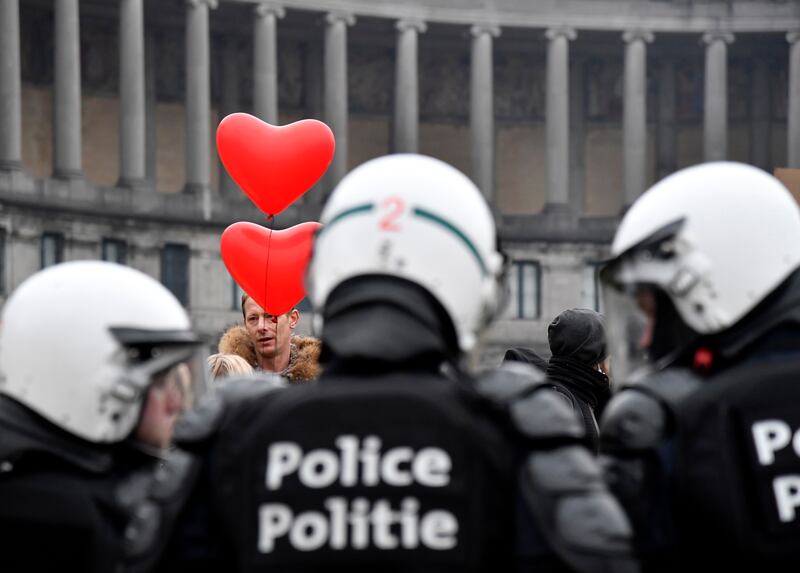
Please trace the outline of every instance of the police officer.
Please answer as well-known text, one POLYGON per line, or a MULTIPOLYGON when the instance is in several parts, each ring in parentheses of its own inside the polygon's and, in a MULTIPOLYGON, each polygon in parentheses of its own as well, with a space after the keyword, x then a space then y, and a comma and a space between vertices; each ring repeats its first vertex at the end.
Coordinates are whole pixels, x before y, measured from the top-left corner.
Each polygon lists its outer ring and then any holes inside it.
POLYGON ((119 265, 99 262, 74 262, 51 267, 30 277, 14 291, 3 309, 0 343, 0 559, 3 571, 39 571, 57 569, 99 573, 144 566, 154 554, 161 517, 180 504, 180 487, 167 492, 158 483, 179 484, 178 474, 189 467, 180 455, 168 467, 156 471, 169 443, 176 419, 199 388, 191 385, 191 364, 202 364, 197 341, 182 305, 161 284, 139 272, 119 265))
POLYGON ((214 400, 187 417, 180 430, 182 446, 205 456, 205 486, 201 483, 163 563, 163 570, 210 570, 234 563, 241 571, 482 571, 544 566, 559 570, 570 566, 589 571, 630 570, 627 521, 602 482, 600 470, 586 448, 581 426, 571 409, 548 389, 540 372, 521 365, 473 379, 466 375, 466 362, 492 318, 501 310, 503 258, 497 247, 493 218, 477 188, 461 173, 436 159, 415 155, 396 155, 367 162, 343 179, 324 208, 308 274, 308 294, 318 312, 316 319, 322 335, 322 375, 316 385, 270 390, 259 380, 229 381, 214 400))
POLYGON ((611 401, 602 421, 601 438, 606 455, 608 481, 634 523, 636 546, 647 570, 681 571, 742 570, 795 571, 800 560, 800 433, 800 272, 800 213, 794 199, 773 176, 743 164, 720 162, 687 168, 661 181, 643 195, 625 215, 613 241, 611 261, 602 272, 615 380, 629 386, 611 401))

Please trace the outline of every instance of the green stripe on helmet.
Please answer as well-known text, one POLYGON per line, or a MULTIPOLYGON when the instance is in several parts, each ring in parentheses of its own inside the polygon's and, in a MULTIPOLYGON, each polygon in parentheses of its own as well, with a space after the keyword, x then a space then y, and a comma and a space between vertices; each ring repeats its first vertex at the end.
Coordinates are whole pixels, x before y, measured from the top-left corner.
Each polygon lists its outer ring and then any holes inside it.
POLYGON ((475 246, 465 234, 453 224, 433 213, 420 208, 414 208, 413 214, 438 224, 457 236, 474 256, 480 268, 483 275, 488 275, 487 267, 479 252, 475 246))

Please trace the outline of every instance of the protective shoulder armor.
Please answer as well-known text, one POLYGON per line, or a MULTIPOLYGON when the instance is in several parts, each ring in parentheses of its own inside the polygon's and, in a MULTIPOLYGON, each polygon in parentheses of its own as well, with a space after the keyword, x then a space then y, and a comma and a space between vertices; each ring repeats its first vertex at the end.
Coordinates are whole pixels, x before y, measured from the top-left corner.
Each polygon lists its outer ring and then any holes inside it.
POLYGON ((677 404, 685 398, 695 392, 702 384, 702 380, 690 370, 681 368, 673 368, 664 370, 654 373, 637 385, 641 391, 651 395, 667 407, 670 411, 674 411, 677 404))
POLYGON ((149 571, 158 559, 167 541, 175 519, 191 493, 198 474, 200 463, 194 456, 178 449, 171 451, 168 458, 159 464, 155 471, 142 471, 130 476, 116 488, 116 502, 130 517, 124 533, 125 572, 149 571))
POLYGON ((585 434, 585 430, 567 401, 554 391, 542 371, 530 365, 518 362, 508 362, 499 368, 489 371, 476 381, 476 387, 479 393, 507 411, 515 427, 523 436, 533 439, 581 439, 585 434))
POLYGON ((603 443, 603 449, 619 447, 629 450, 643 450, 656 447, 670 430, 672 414, 680 401, 697 390, 702 382, 699 378, 686 369, 669 369, 652 373, 637 383, 626 387, 613 398, 607 406, 601 421, 601 439, 603 443))
POLYGON ((603 450, 618 448, 623 448, 627 450, 642 450, 654 448, 658 445, 664 436, 667 429, 667 416, 663 405, 652 396, 636 389, 632 388, 621 392, 613 398, 606 407, 600 423, 600 433, 603 450))
POLYGON ((267 373, 262 373, 252 376, 233 378, 228 378, 216 384, 214 392, 200 401, 194 408, 181 417, 176 426, 174 437, 174 441, 183 446, 189 447, 193 444, 205 441, 212 436, 220 425, 227 411, 237 404, 250 401, 264 394, 275 391, 286 386, 285 380, 277 374, 267 373))
POLYGON ((576 413, 570 405, 562 396, 547 385, 541 385, 530 394, 513 402, 510 406, 511 417, 516 428, 526 437, 535 439, 560 438, 582 439, 585 435, 584 425, 580 423, 576 413))
POLYGON ((514 400, 529 393, 545 383, 546 377, 542 371, 528 364, 515 361, 505 363, 501 366, 482 373, 475 382, 475 387, 479 394, 499 405, 507 405, 514 400))
POLYGON ((549 544, 560 557, 578 571, 599 572, 611 571, 636 572, 637 567, 632 555, 632 529, 620 505, 607 489, 596 458, 584 447, 576 444, 547 451, 540 451, 529 454, 522 473, 523 492, 527 503, 540 525, 540 529, 548 540, 549 544))

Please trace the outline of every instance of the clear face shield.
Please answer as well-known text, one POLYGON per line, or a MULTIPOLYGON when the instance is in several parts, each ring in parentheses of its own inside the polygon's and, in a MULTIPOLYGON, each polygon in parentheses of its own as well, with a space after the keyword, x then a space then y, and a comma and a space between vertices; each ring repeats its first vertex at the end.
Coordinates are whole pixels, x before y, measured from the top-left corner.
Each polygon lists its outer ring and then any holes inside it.
POLYGON ((151 387, 158 386, 167 390, 170 396, 180 398, 180 412, 184 413, 194 408, 198 402, 211 392, 212 386, 209 379, 207 363, 208 349, 189 331, 158 332, 129 329, 111 329, 113 334, 122 345, 125 353, 125 377, 117 386, 118 392, 128 392, 133 396, 145 395, 151 387))
POLYGON ((607 267, 601 271, 600 276, 604 305, 607 342, 612 372, 616 387, 620 387, 634 382, 643 373, 650 370, 649 349, 652 339, 655 315, 655 298, 652 290, 644 287, 627 287, 615 281, 613 267, 607 267))
POLYGON ((696 343, 699 335, 684 323, 664 285, 671 285, 677 273, 675 264, 670 259, 656 258, 644 251, 611 263, 603 269, 600 275, 605 305, 608 339, 614 377, 619 385, 633 384, 648 372, 665 368, 675 363, 696 343))
POLYGON ((204 345, 197 345, 180 349, 158 349, 152 366, 157 368, 160 356, 164 358, 164 362, 171 361, 172 365, 165 370, 154 372, 151 378, 153 384, 162 384, 178 394, 182 405, 181 411, 186 412, 192 409, 201 399, 213 391, 209 380, 207 362, 208 352, 204 345))

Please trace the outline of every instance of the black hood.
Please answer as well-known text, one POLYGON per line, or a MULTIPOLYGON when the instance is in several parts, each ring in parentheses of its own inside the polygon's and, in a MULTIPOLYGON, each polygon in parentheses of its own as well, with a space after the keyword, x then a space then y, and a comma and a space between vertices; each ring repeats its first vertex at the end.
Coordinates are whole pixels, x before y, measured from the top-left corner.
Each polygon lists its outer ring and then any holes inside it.
POLYGON ((551 352, 553 356, 568 358, 589 366, 593 366, 601 362, 607 357, 606 336, 602 315, 593 310, 576 308, 563 311, 548 325, 548 340, 551 352))
POLYGON ((460 353, 454 328, 448 315, 441 306, 425 289, 414 283, 395 277, 369 275, 348 280, 337 287, 329 296, 323 312, 324 322, 320 360, 326 372, 369 373, 403 370, 424 370, 436 372, 444 362, 457 362, 460 353))
POLYGON ((546 370, 548 363, 547 361, 530 348, 520 347, 512 347, 506 351, 503 359, 503 363, 515 361, 530 364, 542 370, 546 370))

